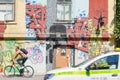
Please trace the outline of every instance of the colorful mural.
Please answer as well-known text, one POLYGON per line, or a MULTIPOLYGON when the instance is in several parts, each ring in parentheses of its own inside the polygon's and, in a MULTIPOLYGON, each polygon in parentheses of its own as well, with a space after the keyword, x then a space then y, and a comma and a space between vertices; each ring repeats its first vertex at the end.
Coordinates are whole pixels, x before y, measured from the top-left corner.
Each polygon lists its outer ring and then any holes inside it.
MULTIPOLYGON (((14 56, 15 54, 15 46, 23 47, 24 45, 24 49, 25 47, 28 52, 29 52, 28 55, 28 60, 31 62, 29 63, 33 63, 31 65, 45 62, 44 57, 45 59, 44 54, 46 46, 43 44, 39 45, 39 44, 27 47, 26 48, 25 46, 23 42, 15 40, 7 40, 5 41, 0 41, 0 72, 3 72, 3 68, 6 66, 11 64, 10 61, 14 56)), ((19 56, 18 57, 19 59, 19 56)))
MULTIPOLYGON (((36 70, 36 72, 39 67, 43 68, 43 64, 44 65, 44 71, 46 67, 45 64, 47 63, 45 62, 47 59, 52 61, 50 61, 51 64, 53 59, 49 59, 54 57, 54 55, 53 54, 55 50, 53 50, 55 45, 75 46, 69 49, 73 50, 74 48, 74 53, 71 53, 77 55, 74 57, 78 58, 78 60, 82 61, 86 59, 96 56, 103 52, 108 51, 111 49, 108 47, 112 47, 114 44, 109 43, 109 38, 110 34, 108 32, 109 27, 108 24, 108 4, 108 0, 72 0, 71 13, 71 17, 72 19, 67 22, 61 21, 60 22, 56 20, 56 4, 57 4, 55 0, 51 0, 47 2, 49 0, 24 0, 24 2, 20 1, 22 2, 16 1, 18 5, 17 5, 15 13, 16 14, 15 18, 15 22, 11 23, 7 22, 6 26, 4 22, 0 22, 0 39, 2 38, 3 40, 4 36, 6 35, 8 37, 10 36, 8 34, 3 35, 3 33, 12 33, 10 35, 11 38, 14 38, 17 31, 22 34, 25 39, 26 40, 21 41, 15 40, 11 40, 11 39, 3 41, 0 41, 0 72, 4 71, 3 70, 3 67, 9 64, 9 58, 13 57, 15 52, 14 47, 17 45, 21 47, 25 47, 28 51, 29 60, 28 65, 30 62, 30 65, 35 66, 36 70), (50 35, 46 36, 51 39, 47 40, 49 43, 43 44, 37 43, 38 41, 42 39, 46 40, 46 38, 45 32, 46 33, 50 35), (25 13, 26 16, 24 18, 26 22, 23 22, 27 25, 21 24, 24 23, 19 21, 23 21, 22 17, 24 16, 24 10, 26 10, 25 13), (19 9, 23 10, 23 14, 19 13, 19 9), (27 42, 27 38, 32 41, 27 42), (25 4, 21 9, 21 5, 23 5, 23 3, 25 4), (46 60, 46 53, 49 58, 47 58, 46 60), (21 29, 17 27, 21 27, 25 29, 21 29), (72 21, 73 22, 75 23, 73 25, 72 21), (49 34, 50 33, 54 33, 53 34, 49 34), (52 57, 50 57, 51 55, 52 53, 52 57), (18 17, 23 16, 20 18, 18 17), (38 44, 33 44, 36 43, 38 44)), ((22 36, 19 33, 20 37, 22 36)))
POLYGON ((107 44, 108 39, 109 40, 108 25, 108 0, 104 1, 105 0, 96 0, 98 1, 94 0, 90 0, 89 5, 89 19, 88 23, 89 27, 90 35, 91 38, 89 44, 89 54, 90 52, 91 56, 95 56, 98 55, 103 52, 108 51, 110 50, 106 48, 110 45, 107 44), (105 6, 107 7, 104 7, 105 6))
POLYGON ((44 51, 45 45, 36 45, 32 47, 28 47, 25 49, 29 52, 28 56, 30 60, 33 64, 42 63, 44 59, 43 54, 44 56, 44 51))
POLYGON ((88 40, 90 36, 90 32, 89 34, 87 19, 88 20, 87 18, 78 18, 76 21, 75 26, 73 28, 69 27, 67 31, 68 35, 67 36, 72 40, 68 40, 68 45, 74 45, 76 49, 78 49, 83 51, 88 52, 88 41, 90 40, 88 40))
MULTIPOLYGON (((108 2, 109 4, 108 0, 104 1, 105 0, 81 0, 83 1, 77 0, 72 0, 72 12, 71 10, 72 22, 74 23, 69 23, 71 21, 66 22, 64 20, 62 21, 57 21, 55 15, 57 14, 55 13, 57 8, 54 9, 53 7, 56 6, 57 3, 55 4, 54 0, 47 2, 49 3, 47 9, 49 12, 47 19, 47 26, 48 32, 52 33, 54 34, 50 34, 50 39, 48 39, 48 41, 50 40, 50 44, 47 44, 47 54, 49 55, 53 53, 57 54, 56 53, 58 52, 55 52, 57 50, 53 50, 55 45, 60 45, 73 46, 74 52, 72 56, 77 55, 74 57, 79 58, 79 62, 78 63, 84 60, 98 55, 103 52, 107 51, 111 51, 110 50, 110 47, 112 47, 111 49, 115 49, 113 47, 114 44, 109 40, 110 35, 108 32, 109 28, 108 23, 108 2), (87 58, 85 58, 83 57, 87 55, 87 58), (50 52, 53 51, 55 51, 54 52, 50 52), (54 6, 49 6, 52 5, 54 6), (79 55, 78 53, 79 51, 79 55), (83 4, 85 5, 82 5, 83 4)), ((55 56, 54 54, 53 56, 55 56)), ((50 58, 52 58, 51 56, 50 58)))
MULTIPOLYGON (((45 27, 46 21, 46 6, 41 5, 37 4, 35 4, 27 3, 26 6, 26 24, 27 22, 26 27, 29 29, 33 29, 33 33, 34 31, 36 33, 36 37, 39 39, 44 39, 45 37, 45 33, 44 35, 45 31, 45 29, 46 25, 45 27)), ((35 1, 32 2, 35 3, 35 1)), ((28 33, 29 35, 29 32, 28 33)))
POLYGON ((3 48, 3 44, 1 40, 0 43, 0 72, 3 72, 3 60, 4 62, 3 57, 3 50, 4 52, 3 48))
MULTIPOLYGON (((75 23, 74 27, 68 27, 67 32, 67 36, 72 40, 68 40, 68 45, 75 45, 75 48, 80 50, 83 51, 87 52, 92 55, 95 56, 101 53, 102 52, 107 51, 110 49, 105 49, 107 48, 103 47, 104 43, 109 40, 108 26, 107 25, 108 23, 108 0, 104 1, 105 0, 90 0, 90 1, 86 1, 86 2, 86 6, 83 7, 84 6, 80 7, 83 8, 83 9, 79 9, 80 6, 78 8, 78 14, 79 12, 79 11, 83 10, 80 14, 75 21, 75 23), (85 9, 89 12, 88 16, 86 16, 87 14, 85 10, 84 9, 85 9), (89 4, 89 9, 87 10, 87 8, 86 8, 87 4, 88 6, 89 4), (107 6, 107 7, 102 6, 105 5, 107 6), (87 2, 90 3, 88 4, 87 3, 87 2)), ((82 3, 85 1, 81 2, 83 1, 80 2, 82 3)), ((109 46, 108 44, 105 45, 109 46)))
POLYGON ((89 58, 89 54, 83 51, 77 50, 76 49, 75 60, 75 65, 77 65, 82 62, 88 59, 89 58))
POLYGON ((73 14, 72 12, 73 18, 77 18, 88 17, 89 16, 88 12, 89 14, 89 0, 83 0, 81 1, 77 0, 73 0, 73 4, 72 2, 73 9, 72 7, 73 10, 73 14), (80 4, 84 4, 85 5, 80 5, 80 4))
POLYGON ((8 41, 0 41, 0 72, 3 72, 3 68, 8 65, 10 64, 10 59, 12 59, 15 53, 15 46, 22 46, 20 44, 15 41, 17 40, 10 40, 8 41))

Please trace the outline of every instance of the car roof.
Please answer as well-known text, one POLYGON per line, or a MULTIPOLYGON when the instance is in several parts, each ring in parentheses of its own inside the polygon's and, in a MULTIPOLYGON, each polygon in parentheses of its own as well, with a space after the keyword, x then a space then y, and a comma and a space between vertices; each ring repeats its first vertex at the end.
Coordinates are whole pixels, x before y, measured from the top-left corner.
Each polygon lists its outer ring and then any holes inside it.
POLYGON ((114 51, 109 51, 105 52, 99 55, 102 56, 106 56, 116 54, 116 55, 119 54, 120 56, 120 52, 114 51))

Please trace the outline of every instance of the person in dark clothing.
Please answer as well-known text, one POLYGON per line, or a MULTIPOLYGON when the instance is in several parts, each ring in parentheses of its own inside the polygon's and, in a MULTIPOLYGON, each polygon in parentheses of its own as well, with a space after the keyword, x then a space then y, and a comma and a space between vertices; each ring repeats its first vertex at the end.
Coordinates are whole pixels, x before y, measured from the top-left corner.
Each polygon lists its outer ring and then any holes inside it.
POLYGON ((16 50, 16 55, 15 53, 14 59, 17 58, 18 55, 22 56, 21 57, 17 59, 17 63, 21 66, 21 69, 24 65, 24 64, 28 58, 27 56, 28 55, 23 52, 23 50, 22 52, 18 46, 17 46, 15 50, 16 50))

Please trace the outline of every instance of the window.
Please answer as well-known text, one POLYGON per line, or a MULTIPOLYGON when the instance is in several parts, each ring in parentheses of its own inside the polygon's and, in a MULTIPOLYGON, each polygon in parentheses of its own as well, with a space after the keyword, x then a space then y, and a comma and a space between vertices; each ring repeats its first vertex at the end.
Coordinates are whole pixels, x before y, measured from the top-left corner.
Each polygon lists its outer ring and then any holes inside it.
POLYGON ((0 13, 1 17, 0 15, 0 21, 7 21, 14 20, 14 10, 15 0, 0 0, 0 13))
POLYGON ((96 61, 90 65, 90 69, 95 69, 93 70, 102 69, 117 69, 118 68, 118 64, 119 56, 117 55, 111 55, 113 56, 108 56, 100 59, 96 61))
POLYGON ((57 0, 57 20, 62 21, 60 20, 64 21, 67 20, 71 20, 71 0, 57 0))
POLYGON ((66 49, 62 49, 61 54, 61 56, 66 56, 66 49))

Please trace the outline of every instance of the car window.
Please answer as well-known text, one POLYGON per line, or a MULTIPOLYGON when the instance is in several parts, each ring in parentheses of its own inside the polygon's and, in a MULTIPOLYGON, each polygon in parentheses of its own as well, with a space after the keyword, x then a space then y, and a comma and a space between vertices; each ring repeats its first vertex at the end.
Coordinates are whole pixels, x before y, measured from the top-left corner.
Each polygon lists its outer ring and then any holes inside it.
POLYGON ((111 55, 113 56, 108 56, 100 59, 94 62, 90 65, 89 64, 89 69, 95 70, 102 69, 117 69, 118 67, 118 65, 119 55, 111 55))
POLYGON ((77 65, 73 66, 74 67, 78 67, 87 63, 94 59, 93 57, 92 59, 88 59, 77 65))

